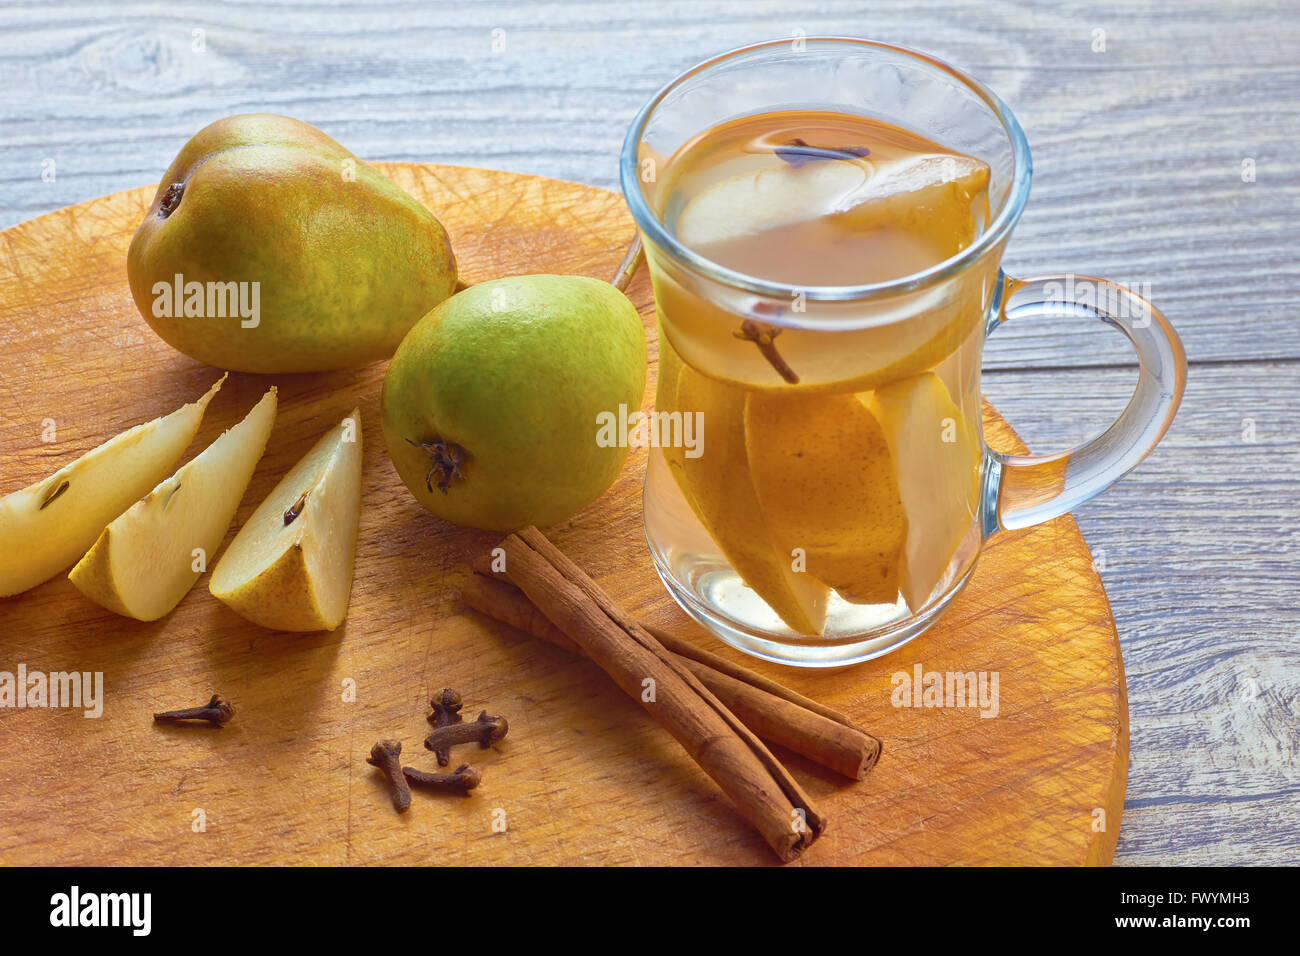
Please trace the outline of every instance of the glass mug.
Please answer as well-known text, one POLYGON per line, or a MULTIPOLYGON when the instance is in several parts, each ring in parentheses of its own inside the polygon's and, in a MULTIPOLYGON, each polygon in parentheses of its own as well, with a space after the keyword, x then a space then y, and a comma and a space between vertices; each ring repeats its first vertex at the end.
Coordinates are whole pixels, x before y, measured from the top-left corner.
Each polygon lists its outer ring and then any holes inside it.
POLYGON ((969 579, 983 541, 1001 529, 1023 528, 1066 513, 1097 494, 1142 461, 1169 428, 1183 392, 1187 361, 1177 335, 1156 308, 1120 285, 1081 275, 1010 278, 999 269, 1003 250, 1028 196, 1032 163, 1023 130, 1005 105, 987 88, 939 60, 904 48, 849 38, 797 38, 748 46, 702 63, 670 82, 637 114, 621 155, 621 185, 639 229, 656 297, 659 332, 658 447, 652 448, 644 490, 644 521, 655 568, 671 594, 688 613, 724 641, 758 657, 792 665, 831 667, 857 663, 892 651, 931 626, 969 579), (987 220, 973 241, 953 256, 913 275, 864 285, 799 287, 724 267, 680 243, 664 212, 672 182, 659 181, 667 159, 705 131, 737 118, 781 110, 814 110, 863 115, 901 127, 989 165, 987 220), (1123 331, 1137 350, 1140 366, 1136 392, 1118 419, 1100 436, 1065 453, 1005 456, 986 447, 982 437, 979 378, 983 338, 1004 321, 1029 314, 1102 321, 1123 331))

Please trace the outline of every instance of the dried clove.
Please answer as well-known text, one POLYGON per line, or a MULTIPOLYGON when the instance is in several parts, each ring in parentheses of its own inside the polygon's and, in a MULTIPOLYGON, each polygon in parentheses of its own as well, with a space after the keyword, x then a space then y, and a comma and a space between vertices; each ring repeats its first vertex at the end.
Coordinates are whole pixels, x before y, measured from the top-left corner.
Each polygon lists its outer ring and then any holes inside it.
POLYGON ((506 736, 508 729, 508 723, 505 717, 487 715, 485 709, 474 722, 454 724, 436 728, 425 740, 425 747, 436 753, 441 749, 464 743, 478 742, 481 748, 486 749, 506 736))
POLYGON ((411 802, 411 794, 400 763, 401 743, 388 740, 381 740, 373 745, 370 756, 367 763, 380 769, 385 774, 390 787, 393 805, 399 813, 407 812, 411 802))
POLYGON ((231 704, 214 694, 206 705, 178 710, 156 713, 152 716, 155 722, 172 723, 191 721, 206 721, 218 728, 233 718, 234 712, 231 704))
POLYGON ((462 764, 452 773, 430 773, 411 767, 403 767, 402 772, 409 783, 423 787, 435 789, 458 791, 467 793, 481 783, 481 773, 467 764, 462 764))
POLYGON ((774 149, 774 153, 782 160, 797 169, 810 162, 817 160, 847 160, 866 157, 870 154, 869 148, 862 146, 850 146, 831 148, 810 146, 802 138, 794 138, 783 146, 774 149))
MULTIPOLYGON (((461 695, 456 690, 445 688, 429 703, 433 711, 426 719, 429 723, 438 728, 461 722, 463 719, 459 713, 463 706, 461 695)), ((450 747, 442 747, 434 752, 439 766, 448 766, 450 757, 450 747)))
POLYGON ((754 342, 763 356, 788 384, 799 384, 800 378, 781 355, 775 344, 775 338, 781 334, 781 327, 755 321, 751 319, 746 319, 742 322, 740 330, 732 333, 734 337, 741 340, 754 342))

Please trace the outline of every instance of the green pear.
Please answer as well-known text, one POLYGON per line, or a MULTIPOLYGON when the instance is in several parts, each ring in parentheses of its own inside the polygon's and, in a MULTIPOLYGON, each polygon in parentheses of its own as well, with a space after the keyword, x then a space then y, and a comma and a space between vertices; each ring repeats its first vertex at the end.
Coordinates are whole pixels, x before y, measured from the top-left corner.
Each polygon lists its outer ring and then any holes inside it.
POLYGON ((629 452, 616 419, 639 412, 646 379, 646 344, 640 317, 626 297, 606 282, 578 276, 528 275, 483 282, 460 292, 423 317, 402 342, 387 372, 382 393, 382 424, 388 451, 402 480, 426 509, 449 522, 505 532, 531 524, 543 527, 560 522, 599 497, 617 477, 629 452))
POLYGON ((186 144, 166 172, 128 251, 128 278, 137 307, 159 336, 183 353, 218 368, 259 373, 299 372, 357 366, 390 356, 407 331, 426 312, 453 293, 457 280, 456 266, 445 229, 422 204, 322 132, 298 120, 266 113, 228 117, 204 128, 186 144))

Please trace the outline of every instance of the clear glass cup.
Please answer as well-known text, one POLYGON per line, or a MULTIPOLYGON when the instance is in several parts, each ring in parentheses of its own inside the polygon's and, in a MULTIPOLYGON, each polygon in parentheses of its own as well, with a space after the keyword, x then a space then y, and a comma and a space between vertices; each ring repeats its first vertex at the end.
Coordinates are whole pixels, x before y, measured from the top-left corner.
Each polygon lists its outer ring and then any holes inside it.
POLYGON ((1000 270, 1002 252, 1029 194, 1031 161, 1024 133, 1007 107, 986 87, 937 59, 896 46, 850 38, 801 38, 751 45, 704 62, 671 81, 637 114, 620 157, 622 188, 641 235, 657 301, 660 356, 656 413, 689 417, 702 428, 697 448, 690 448, 668 418, 650 458, 644 493, 645 530, 657 572, 681 607, 725 642, 761 658, 801 666, 841 666, 874 658, 897 648, 933 623, 969 579, 983 542, 1001 529, 1024 528, 1073 510, 1135 467, 1165 434, 1179 405, 1186 377, 1186 358, 1176 333, 1153 305, 1120 285, 1087 276, 1008 277, 1000 270), (659 172, 681 145, 722 122, 753 114, 804 109, 861 114, 893 124, 989 164, 989 219, 977 240, 950 258, 912 275, 867 285, 798 287, 725 268, 680 243, 662 217, 659 172), (983 338, 1005 320, 1033 315, 1104 322, 1120 329, 1134 345, 1141 366, 1134 397, 1103 434, 1067 452, 1035 456, 1002 455, 984 446, 981 427, 979 376, 983 338), (863 468, 875 467, 861 442, 863 405, 894 423, 890 443, 899 495, 908 516, 897 581, 864 555, 869 533, 852 512, 837 513, 824 492, 828 481, 859 484, 866 495, 877 486, 846 470, 860 451, 863 468), (829 433, 808 441, 811 453, 781 460, 779 449, 798 443, 803 412, 812 429, 829 433), (793 385, 759 342, 764 334, 798 375, 793 385), (809 574, 810 563, 836 590, 809 574))

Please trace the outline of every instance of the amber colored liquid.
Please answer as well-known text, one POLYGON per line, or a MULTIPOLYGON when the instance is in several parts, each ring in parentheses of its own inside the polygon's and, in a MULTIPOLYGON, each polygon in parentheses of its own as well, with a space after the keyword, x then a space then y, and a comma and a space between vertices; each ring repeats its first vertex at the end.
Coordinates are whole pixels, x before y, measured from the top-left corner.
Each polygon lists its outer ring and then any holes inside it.
MULTIPOLYGON (((981 454, 978 377, 983 321, 996 264, 967 269, 930 292, 878 302, 869 296, 842 303, 845 331, 800 328, 798 304, 787 297, 755 297, 724 283, 680 282, 651 249, 660 324, 660 375, 656 409, 702 417, 702 456, 667 447, 652 457, 646 491, 647 530, 661 568, 702 606, 751 632, 839 637, 892 626, 938 601, 971 566, 978 547, 977 507, 981 454), (766 353, 747 331, 757 325, 775 334, 766 353)), ((809 111, 748 116, 709 129, 681 147, 664 165, 654 199, 660 218, 686 248, 729 270, 794 287, 862 285, 915 274, 948 259, 976 241, 988 222, 988 168, 982 163, 894 125, 858 115, 809 111)))
POLYGON ((959 252, 977 237, 987 218, 986 176, 972 176, 957 185, 965 202, 932 202, 901 215, 876 217, 865 225, 835 211, 837 205, 851 204, 855 190, 874 173, 918 156, 951 157, 955 163, 968 158, 907 130, 867 117, 840 113, 791 111, 745 117, 714 127, 684 145, 666 164, 661 214, 671 228, 695 198, 727 181, 762 173, 786 178, 786 183, 775 183, 773 193, 833 164, 846 174, 822 191, 813 188, 800 198, 801 208, 764 229, 700 244, 695 249, 713 261, 746 274, 798 286, 855 285, 888 280, 918 272, 959 252))

